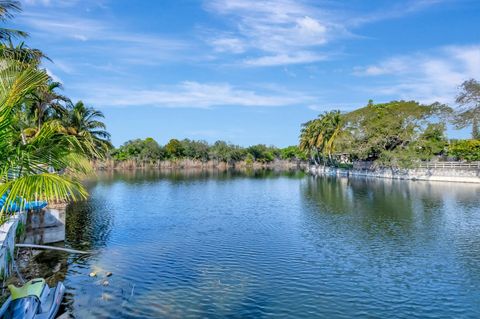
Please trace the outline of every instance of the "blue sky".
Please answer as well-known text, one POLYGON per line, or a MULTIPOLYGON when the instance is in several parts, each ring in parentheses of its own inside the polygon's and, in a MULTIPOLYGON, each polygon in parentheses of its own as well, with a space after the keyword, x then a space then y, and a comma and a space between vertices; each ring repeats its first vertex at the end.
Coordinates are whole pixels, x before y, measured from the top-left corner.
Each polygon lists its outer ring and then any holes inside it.
MULTIPOLYGON (((335 109, 346 111, 365 105, 370 98, 379 103, 395 99, 414 99, 426 103, 437 101, 452 104, 459 85, 468 78, 480 78, 480 1, 468 0, 332 1, 328 0, 145 0, 141 1, 111 0, 23 0, 24 12, 17 16, 12 25, 30 33, 27 43, 46 52, 54 63, 44 63, 49 73, 64 84, 65 93, 75 100, 79 99, 103 111, 114 144, 119 145, 129 139, 151 137, 164 144, 171 138, 203 139, 212 142, 221 138, 240 145, 261 143, 282 146, 296 144, 301 124, 326 110, 335 109)), ((448 135, 455 137, 467 134, 450 130, 448 135)))

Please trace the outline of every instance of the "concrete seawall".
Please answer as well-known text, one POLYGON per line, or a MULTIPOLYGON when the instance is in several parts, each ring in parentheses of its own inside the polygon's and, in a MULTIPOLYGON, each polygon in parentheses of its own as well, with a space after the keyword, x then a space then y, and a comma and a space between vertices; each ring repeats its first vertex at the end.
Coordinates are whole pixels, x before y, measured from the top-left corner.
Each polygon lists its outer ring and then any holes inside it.
POLYGON ((473 168, 460 169, 456 168, 427 168, 405 169, 386 168, 370 169, 345 169, 322 166, 311 166, 306 170, 311 174, 317 176, 352 176, 376 178, 407 180, 437 181, 471 183, 480 183, 480 170, 473 168))
POLYGON ((13 266, 12 261, 14 257, 15 245, 17 238, 17 229, 20 227, 25 228, 25 223, 26 213, 19 213, 9 218, 5 223, 4 222, 0 227, 0 282, 2 283, 11 275, 13 270, 13 266))
POLYGON ((66 205, 52 206, 45 208, 38 212, 22 212, 10 217, 7 221, 0 225, 0 283, 3 283, 6 279, 12 275, 13 267, 12 261, 14 257, 15 245, 17 241, 35 244, 48 244, 65 240, 65 217, 66 205))

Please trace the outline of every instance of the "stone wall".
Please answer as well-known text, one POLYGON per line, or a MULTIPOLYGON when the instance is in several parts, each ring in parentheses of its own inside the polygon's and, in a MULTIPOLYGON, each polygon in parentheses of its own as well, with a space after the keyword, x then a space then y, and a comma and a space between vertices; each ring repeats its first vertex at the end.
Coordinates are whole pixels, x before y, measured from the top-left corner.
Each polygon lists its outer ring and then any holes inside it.
POLYGON ((0 277, 3 287, 3 283, 12 273, 13 269, 12 260, 14 256, 15 243, 17 235, 17 229, 25 227, 25 213, 19 213, 9 218, 5 223, 0 226, 0 277))
POLYGON ((320 166, 310 166, 307 171, 313 175, 342 176, 356 176, 380 178, 412 180, 437 181, 459 182, 470 183, 480 183, 480 169, 472 168, 427 168, 405 169, 386 168, 368 169, 344 169, 320 166))

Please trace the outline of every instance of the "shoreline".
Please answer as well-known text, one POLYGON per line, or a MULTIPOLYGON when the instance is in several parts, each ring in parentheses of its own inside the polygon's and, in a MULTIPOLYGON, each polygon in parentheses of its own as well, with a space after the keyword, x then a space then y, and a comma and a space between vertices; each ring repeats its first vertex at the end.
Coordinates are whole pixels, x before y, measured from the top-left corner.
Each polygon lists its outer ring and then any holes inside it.
POLYGON ((268 163, 240 161, 238 162, 227 162, 211 160, 209 161, 203 161, 197 160, 183 159, 181 160, 172 160, 153 162, 129 161, 115 162, 117 161, 110 161, 92 162, 92 165, 95 171, 127 170, 150 169, 228 169, 232 168, 249 169, 299 169, 304 170, 308 168, 308 163, 300 161, 276 160, 268 163))
POLYGON ((404 169, 388 168, 366 169, 346 169, 321 166, 308 166, 307 171, 310 174, 314 176, 330 176, 353 177, 376 178, 399 180, 426 181, 461 183, 480 184, 480 169, 465 169, 443 168, 426 168, 404 169))

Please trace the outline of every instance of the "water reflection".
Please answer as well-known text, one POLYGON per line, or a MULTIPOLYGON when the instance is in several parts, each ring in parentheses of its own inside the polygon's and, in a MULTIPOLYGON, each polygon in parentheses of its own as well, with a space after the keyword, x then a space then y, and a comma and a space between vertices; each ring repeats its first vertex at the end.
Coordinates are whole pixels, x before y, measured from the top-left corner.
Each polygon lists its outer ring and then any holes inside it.
POLYGON ((172 181, 189 181, 215 179, 216 180, 229 180, 235 178, 274 178, 278 177, 299 178, 305 176, 305 173, 296 169, 276 169, 270 168, 262 169, 244 168, 212 169, 191 168, 187 169, 173 169, 151 170, 131 170, 121 171, 115 170, 101 171, 90 178, 89 183, 92 186, 99 182, 107 184, 118 182, 135 183, 154 182, 160 179, 166 179, 172 181))
MULTIPOLYGON (((398 304, 394 299, 409 293, 409 300, 415 300, 418 307, 429 304, 431 312, 440 311, 445 305, 438 301, 422 300, 436 290, 437 297, 464 316, 469 316, 468 307, 456 305, 452 298, 452 293, 457 299, 472 300, 471 288, 480 286, 480 237, 477 232, 480 227, 480 185, 397 181, 375 179, 317 178, 305 178, 301 186, 304 202, 303 226, 306 231, 305 237, 316 245, 316 258, 319 254, 337 271, 325 274, 339 278, 348 273, 349 277, 344 282, 340 280, 335 283, 347 288, 353 281, 367 289, 382 291, 376 298, 387 301, 390 306, 398 304), (394 292, 388 287, 388 281, 394 282, 396 288, 404 286, 402 290, 394 292), (369 271, 360 276, 359 271, 369 271), (355 276, 363 277, 356 281, 355 276)), ((480 302, 480 294, 476 294, 475 303, 480 302)))

